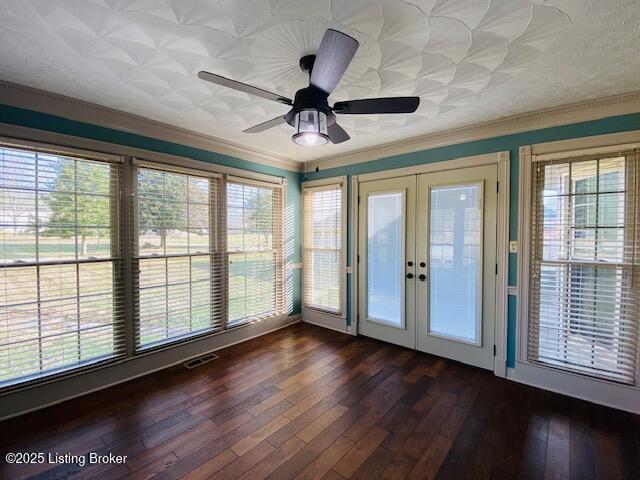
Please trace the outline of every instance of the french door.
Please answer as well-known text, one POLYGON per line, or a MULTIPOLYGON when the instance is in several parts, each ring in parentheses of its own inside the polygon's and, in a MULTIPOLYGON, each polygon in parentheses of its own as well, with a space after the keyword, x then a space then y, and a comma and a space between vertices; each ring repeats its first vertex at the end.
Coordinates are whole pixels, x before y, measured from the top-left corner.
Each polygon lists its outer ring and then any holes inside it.
POLYGON ((492 370, 495 320, 496 227, 497 195, 497 165, 475 167, 360 183, 359 228, 359 310, 361 314, 358 331, 364 335, 492 370))
POLYGON ((407 176, 398 178, 360 183, 359 267, 359 311, 364 313, 364 321, 359 324, 359 332, 364 335, 383 340, 410 348, 416 348, 415 289, 415 232, 416 176, 407 176))

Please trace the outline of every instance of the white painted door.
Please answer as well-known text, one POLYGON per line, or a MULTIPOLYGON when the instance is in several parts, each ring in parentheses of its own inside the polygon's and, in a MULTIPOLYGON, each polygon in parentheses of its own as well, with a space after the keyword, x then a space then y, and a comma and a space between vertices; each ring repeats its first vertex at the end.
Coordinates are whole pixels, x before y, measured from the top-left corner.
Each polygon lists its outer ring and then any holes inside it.
POLYGON ((398 178, 364 182, 359 184, 359 257, 358 261, 359 279, 359 333, 368 336, 410 348, 416 348, 415 291, 415 231, 416 175, 398 178))
POLYGON ((417 263, 417 344, 419 350, 483 368, 494 370, 496 243, 497 181, 497 166, 492 165, 418 175, 416 259, 417 263))

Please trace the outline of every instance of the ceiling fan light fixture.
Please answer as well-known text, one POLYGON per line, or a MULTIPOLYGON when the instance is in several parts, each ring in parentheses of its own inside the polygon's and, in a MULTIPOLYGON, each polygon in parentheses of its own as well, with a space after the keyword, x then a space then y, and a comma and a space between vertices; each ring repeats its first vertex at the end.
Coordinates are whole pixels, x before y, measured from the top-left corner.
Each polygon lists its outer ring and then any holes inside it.
POLYGON ((295 132, 291 139, 297 144, 304 146, 320 146, 328 143, 329 139, 327 132, 327 119, 326 114, 316 109, 304 109, 297 113, 294 118, 294 124, 295 132))

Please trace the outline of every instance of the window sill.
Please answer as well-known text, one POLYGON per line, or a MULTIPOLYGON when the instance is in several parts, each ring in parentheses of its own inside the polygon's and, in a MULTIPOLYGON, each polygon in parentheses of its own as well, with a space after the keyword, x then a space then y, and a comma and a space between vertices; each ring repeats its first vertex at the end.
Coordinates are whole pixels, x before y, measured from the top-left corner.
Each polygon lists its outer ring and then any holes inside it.
POLYGON ((96 370, 124 362, 127 358, 122 354, 115 354, 111 356, 90 361, 75 365, 53 369, 44 374, 36 374, 16 379, 15 381, 7 381, 4 385, 0 386, 0 396, 24 389, 29 388, 63 379, 94 370, 96 370))
POLYGON ((507 378, 525 384, 599 404, 635 413, 640 413, 640 387, 628 385, 575 373, 541 365, 522 360, 517 360, 515 368, 508 368, 507 378))

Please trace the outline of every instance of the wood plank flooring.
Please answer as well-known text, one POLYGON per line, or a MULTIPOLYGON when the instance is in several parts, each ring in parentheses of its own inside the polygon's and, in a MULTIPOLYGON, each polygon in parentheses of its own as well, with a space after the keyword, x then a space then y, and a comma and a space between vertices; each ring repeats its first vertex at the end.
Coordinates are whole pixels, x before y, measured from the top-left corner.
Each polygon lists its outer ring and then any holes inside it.
POLYGON ((0 423, 0 479, 151 479, 379 479, 640 479, 640 417, 496 378, 491 373, 362 337, 357 338, 305 324, 299 324, 221 351, 219 359, 191 371, 179 366, 37 412, 0 423), (93 452, 127 456, 126 463, 89 465, 61 464, 6 465, 5 452, 36 452, 83 455, 93 452))

